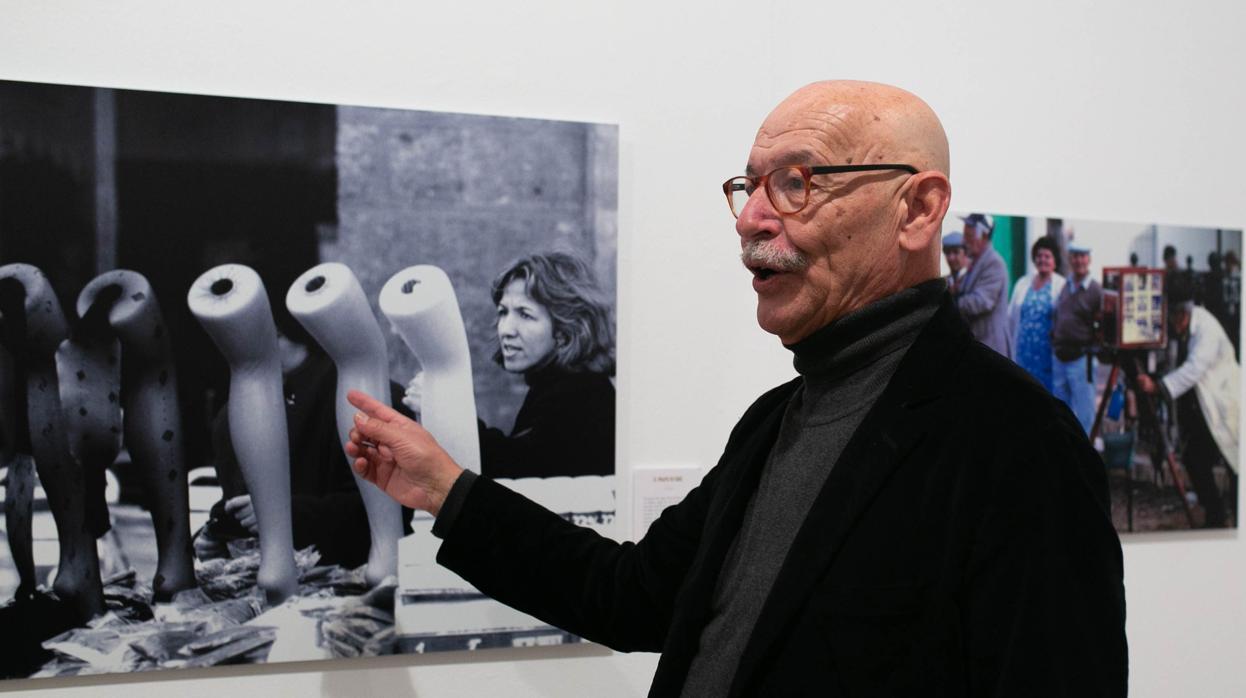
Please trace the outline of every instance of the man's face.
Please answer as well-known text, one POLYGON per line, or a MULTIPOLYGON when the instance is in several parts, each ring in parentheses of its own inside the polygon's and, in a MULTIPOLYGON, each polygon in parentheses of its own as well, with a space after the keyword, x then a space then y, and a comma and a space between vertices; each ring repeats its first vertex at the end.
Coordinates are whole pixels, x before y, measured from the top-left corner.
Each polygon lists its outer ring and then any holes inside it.
MULTIPOLYGON (((895 255, 898 193, 907 180, 903 172, 885 171, 814 176, 806 208, 792 215, 776 213, 763 188, 758 187, 738 215, 736 229, 741 239, 745 264, 754 273, 753 286, 758 298, 757 315, 759 325, 789 345, 847 313, 889 293, 899 272, 895 255)), ((882 146, 853 130, 851 109, 791 98, 770 115, 757 134, 745 173, 762 176, 781 166, 862 163, 882 146)))
POLYGON ((1090 259, 1090 255, 1086 253, 1075 252, 1070 254, 1069 261, 1070 268, 1074 276, 1079 279, 1084 278, 1089 273, 1090 259))
POLYGON ((949 247, 944 249, 944 255, 950 270, 954 275, 967 265, 967 258, 965 248, 957 246, 958 247, 949 247))
POLYGON ((1178 267, 1177 260, 1175 256, 1166 257, 1162 260, 1167 271, 1177 271, 1178 267))
POLYGON ((1189 327, 1191 317, 1191 313, 1183 309, 1170 310, 1170 328, 1174 336, 1183 337, 1187 334, 1189 327))
POLYGON ((969 258, 976 259, 981 256, 986 247, 989 243, 989 238, 980 233, 979 229, 976 224, 970 224, 966 223, 963 228, 963 235, 966 253, 969 258))

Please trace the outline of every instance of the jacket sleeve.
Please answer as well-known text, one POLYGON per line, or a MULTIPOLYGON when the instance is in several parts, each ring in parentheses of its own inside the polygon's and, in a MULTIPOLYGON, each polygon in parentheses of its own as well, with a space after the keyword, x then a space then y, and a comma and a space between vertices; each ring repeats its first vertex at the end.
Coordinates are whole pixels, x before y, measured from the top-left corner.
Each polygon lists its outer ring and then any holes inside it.
POLYGON ((996 307, 1001 291, 1007 283, 1007 277, 1003 265, 990 265, 981 269, 972 288, 960 294, 956 301, 958 308, 964 317, 971 318, 990 313, 996 307))
POLYGON ((672 616, 674 600, 699 545, 703 522, 717 477, 716 469, 680 503, 667 508, 639 542, 615 542, 570 522, 485 477, 477 477, 466 494, 438 553, 437 561, 462 576, 487 595, 553 625, 621 651, 660 651, 672 616))
POLYGON ((795 386, 796 380, 769 392, 753 404, 733 430, 719 463, 683 501, 667 508, 637 543, 611 541, 586 528, 579 527, 486 477, 477 477, 466 493, 439 550, 437 560, 493 598, 571 632, 620 651, 661 651, 669 629, 676 599, 701 544, 706 518, 728 460, 739 440, 751 436, 756 424, 775 410, 782 409, 795 386))
MULTIPOLYGON (((1215 363, 1217 358, 1217 343, 1214 337, 1203 336, 1202 328, 1194 328, 1201 330, 1190 334, 1188 357, 1178 368, 1164 376, 1162 380, 1165 388, 1172 399, 1178 398, 1196 385, 1215 363)), ((1192 317, 1191 323, 1196 322, 1192 317)))
POLYGON ((966 575, 963 611, 969 657, 969 695, 979 697, 1041 696, 1048 698, 1081 696, 1124 697, 1127 690, 1127 656, 1122 556, 1119 541, 1109 516, 1106 475, 1098 455, 1067 420, 1040 431, 1025 444, 1007 438, 1001 446, 985 512, 972 545, 966 575))

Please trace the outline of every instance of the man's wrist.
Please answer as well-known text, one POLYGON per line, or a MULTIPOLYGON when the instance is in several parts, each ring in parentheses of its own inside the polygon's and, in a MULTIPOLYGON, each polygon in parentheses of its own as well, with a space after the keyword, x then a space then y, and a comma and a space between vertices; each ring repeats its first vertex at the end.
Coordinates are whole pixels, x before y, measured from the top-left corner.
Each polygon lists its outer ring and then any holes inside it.
POLYGON ((443 538, 449 533, 458 517, 460 512, 473 484, 478 477, 476 473, 464 469, 460 471, 446 493, 438 507, 438 511, 432 512, 435 518, 434 525, 432 531, 435 536, 443 538))
POLYGON ((454 485, 466 470, 451 461, 433 478, 433 484, 427 488, 427 505, 424 509, 434 516, 438 515, 454 485))

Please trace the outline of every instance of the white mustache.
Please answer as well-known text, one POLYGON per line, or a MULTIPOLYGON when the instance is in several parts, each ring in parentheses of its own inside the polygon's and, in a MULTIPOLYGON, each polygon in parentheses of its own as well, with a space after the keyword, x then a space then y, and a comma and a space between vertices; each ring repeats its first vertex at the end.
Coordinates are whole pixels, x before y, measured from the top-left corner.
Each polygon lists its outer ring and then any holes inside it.
POLYGON ((768 240, 755 240, 745 244, 741 253, 741 260, 746 267, 763 267, 778 271, 789 272, 802 270, 810 264, 807 256, 797 250, 782 248, 768 240))

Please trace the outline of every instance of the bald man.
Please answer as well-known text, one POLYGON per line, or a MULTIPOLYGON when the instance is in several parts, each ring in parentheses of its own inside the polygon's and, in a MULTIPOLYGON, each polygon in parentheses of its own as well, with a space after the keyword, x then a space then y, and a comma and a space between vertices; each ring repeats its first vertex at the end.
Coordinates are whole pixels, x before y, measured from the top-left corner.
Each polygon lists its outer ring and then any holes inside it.
POLYGON ((493 597, 616 650, 662 651, 650 695, 989 696, 1120 696, 1127 690, 1121 550, 1110 521, 1104 468, 1070 412, 1012 363, 973 339, 939 276, 940 230, 950 197, 947 139, 933 111, 915 95, 883 85, 835 80, 806 86, 781 103, 760 126, 743 175, 724 184, 757 301, 757 322, 793 352, 797 378, 762 395, 739 420, 716 467, 684 501, 667 509, 639 542, 619 544, 578 528, 497 484, 461 470, 419 426, 357 391, 349 396, 360 411, 348 448, 359 472, 405 504, 432 512, 443 541, 437 559, 493 597))

